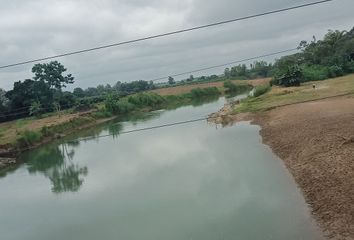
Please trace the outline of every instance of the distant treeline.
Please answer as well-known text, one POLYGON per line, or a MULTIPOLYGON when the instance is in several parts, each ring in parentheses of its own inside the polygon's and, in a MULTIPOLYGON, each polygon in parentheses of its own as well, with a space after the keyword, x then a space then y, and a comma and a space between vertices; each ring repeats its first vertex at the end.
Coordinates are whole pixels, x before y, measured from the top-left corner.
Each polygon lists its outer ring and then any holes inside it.
MULTIPOLYGON (((306 81, 320 80, 340 76, 354 72, 354 28, 349 31, 330 31, 325 35, 323 40, 317 40, 314 36, 311 42, 302 41, 299 46, 300 52, 277 59, 273 64, 262 61, 256 61, 248 66, 243 64, 224 69, 223 74, 197 77, 191 75, 186 79, 176 82, 173 77, 168 77, 165 83, 157 83, 142 80, 125 83, 119 81, 112 86, 108 84, 84 89, 76 87, 72 93, 63 89, 68 85, 74 83, 74 77, 70 74, 66 74, 67 69, 60 63, 56 61, 48 63, 34 65, 32 69, 34 76, 30 79, 15 82, 12 90, 6 91, 0 88, 0 121, 6 121, 30 116, 34 116, 49 112, 58 111, 69 108, 79 111, 90 109, 95 103, 102 102, 113 95, 121 98, 125 96, 158 88, 205 82, 225 81, 233 79, 249 79, 273 77, 271 84, 287 86, 296 86, 306 81)), ((225 87, 231 92, 238 89, 228 81, 225 87)), ((199 95, 195 92, 191 94, 199 95)))

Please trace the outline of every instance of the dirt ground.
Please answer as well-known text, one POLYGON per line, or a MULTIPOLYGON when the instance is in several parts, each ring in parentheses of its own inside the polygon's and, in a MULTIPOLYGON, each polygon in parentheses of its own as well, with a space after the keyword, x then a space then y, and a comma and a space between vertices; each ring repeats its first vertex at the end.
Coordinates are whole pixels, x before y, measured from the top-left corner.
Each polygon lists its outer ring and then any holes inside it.
MULTIPOLYGON (((198 88, 202 88, 213 87, 222 88, 224 83, 224 82, 221 81, 219 82, 202 83, 196 84, 187 85, 172 87, 158 89, 151 91, 163 96, 170 95, 176 95, 181 94, 188 93, 193 89, 198 88)), ((270 78, 262 78, 264 79, 246 80, 234 80, 231 82, 238 83, 246 83, 250 84, 254 86, 260 85, 270 81, 270 78)))
POLYGON ((315 217, 329 239, 354 239, 354 97, 341 97, 336 98, 297 104, 278 108, 265 112, 253 115, 254 122, 262 127, 261 133, 264 143, 270 146, 273 150, 285 163, 301 189, 307 202, 310 206, 315 217))
POLYGON ((18 122, 18 120, 2 123, 0 124, 0 128, 4 130, 3 135, 1 136, 0 145, 0 149, 2 144, 3 145, 8 144, 12 142, 16 139, 17 133, 18 131, 31 130, 33 131, 38 130, 45 126, 59 125, 59 124, 67 122, 82 115, 88 113, 86 112, 82 113, 78 113, 68 114, 56 115, 39 119, 27 119, 23 120, 23 124, 20 125, 22 126, 16 126, 16 122, 18 122))

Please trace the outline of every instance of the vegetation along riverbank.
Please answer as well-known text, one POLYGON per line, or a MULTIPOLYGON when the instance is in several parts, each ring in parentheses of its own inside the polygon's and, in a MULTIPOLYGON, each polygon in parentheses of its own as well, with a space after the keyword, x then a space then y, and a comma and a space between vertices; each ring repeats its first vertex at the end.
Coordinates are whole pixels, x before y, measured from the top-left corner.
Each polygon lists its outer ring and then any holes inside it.
POLYGON ((204 87, 200 88, 198 84, 192 85, 190 92, 182 94, 161 96, 153 92, 145 92, 124 96, 117 94, 110 94, 106 96, 104 101, 93 105, 87 111, 80 111, 73 109, 45 114, 27 118, 6 122, 0 124, 1 133, 0 138, 0 150, 1 162, 0 167, 4 167, 15 163, 16 162, 13 158, 23 151, 34 148, 77 131, 105 122, 117 117, 122 117, 139 112, 146 112, 161 109, 173 109, 185 105, 197 105, 212 100, 216 99, 226 92, 231 91, 235 93, 249 91, 252 87, 246 83, 231 84, 238 89, 230 90, 222 86, 216 87, 204 87))
POLYGON ((286 88, 274 87, 265 94, 259 97, 246 99, 233 107, 226 107, 212 116, 215 121, 227 125, 246 120, 261 126, 261 133, 264 143, 270 146, 277 155, 282 159, 301 189, 307 202, 310 206, 315 217, 322 228, 330 239, 354 239, 354 226, 353 222, 354 212, 354 185, 352 180, 354 177, 354 74, 348 76, 317 82, 314 90, 312 81, 296 88, 286 88))

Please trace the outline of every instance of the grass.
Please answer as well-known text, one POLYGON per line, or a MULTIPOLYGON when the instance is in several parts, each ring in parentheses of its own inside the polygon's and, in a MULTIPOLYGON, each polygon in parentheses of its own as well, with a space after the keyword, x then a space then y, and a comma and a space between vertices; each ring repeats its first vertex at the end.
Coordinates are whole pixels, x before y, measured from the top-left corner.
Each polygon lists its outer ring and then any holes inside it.
POLYGON ((42 134, 39 132, 27 130, 23 131, 25 132, 21 132, 16 140, 15 146, 16 145, 18 147, 26 147, 34 145, 34 144, 42 139, 42 134))
POLYGON ((269 84, 264 85, 256 86, 254 90, 253 95, 254 97, 258 97, 266 93, 271 90, 271 88, 269 84))
MULTIPOLYGON (((216 87, 221 92, 225 92, 226 89, 224 87, 224 81, 216 81, 212 82, 192 83, 189 84, 177 86, 172 86, 158 89, 150 91, 156 93, 162 96, 175 95, 179 95, 183 94, 190 93, 192 89, 199 88, 205 88, 216 87)), ((244 80, 229 80, 233 83, 239 85, 251 85, 255 86, 261 84, 268 83, 270 80, 270 78, 263 78, 265 79, 244 80)))
POLYGON ((2 137, 3 136, 5 131, 7 131, 3 128, 0 128, 0 137, 2 137))
POLYGON ((25 119, 20 119, 16 121, 15 125, 18 130, 24 128, 32 119, 32 117, 25 119))
POLYGON ((310 82, 305 82, 302 86, 298 87, 291 87, 287 88, 277 87, 273 86, 271 90, 263 95, 256 97, 250 97, 245 100, 235 107, 233 114, 244 112, 256 112, 265 111, 279 106, 303 102, 313 100, 339 95, 350 94, 354 94, 354 74, 322 81, 310 82), (316 84, 316 89, 313 89, 313 84, 316 84))

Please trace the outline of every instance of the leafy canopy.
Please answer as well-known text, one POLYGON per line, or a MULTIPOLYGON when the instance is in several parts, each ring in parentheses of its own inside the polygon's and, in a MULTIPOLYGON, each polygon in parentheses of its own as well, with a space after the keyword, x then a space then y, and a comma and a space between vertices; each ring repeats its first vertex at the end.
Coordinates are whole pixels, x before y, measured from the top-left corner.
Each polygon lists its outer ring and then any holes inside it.
POLYGON ((71 74, 65 75, 63 75, 67 70, 62 64, 57 61, 53 61, 49 63, 39 64, 35 64, 32 69, 32 72, 36 75, 32 78, 35 80, 46 82, 49 86, 50 88, 54 88, 55 89, 60 90, 65 87, 66 87, 67 84, 71 84, 74 83, 74 78, 71 74))

